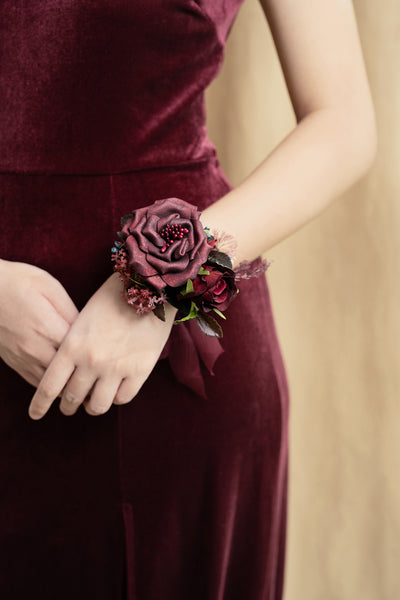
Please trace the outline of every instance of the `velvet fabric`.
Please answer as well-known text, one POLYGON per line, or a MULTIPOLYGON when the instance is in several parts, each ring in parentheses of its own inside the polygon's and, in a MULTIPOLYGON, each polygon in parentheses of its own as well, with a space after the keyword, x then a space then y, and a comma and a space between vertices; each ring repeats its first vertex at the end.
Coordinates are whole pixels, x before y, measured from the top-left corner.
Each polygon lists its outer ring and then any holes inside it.
MULTIPOLYGON (((282 600, 286 520, 288 389, 265 277, 239 281, 240 293, 227 310, 222 353, 209 373, 215 357, 204 348, 201 367, 206 395, 204 399, 176 377, 176 348, 185 344, 185 372, 196 364, 202 333, 182 324, 173 328, 168 344, 172 350, 169 359, 161 359, 132 403, 112 409, 102 417, 89 417, 82 409, 73 418, 63 416, 55 403, 45 418, 34 423, 26 413, 34 389, 2 362, 0 366, 0 597, 21 600, 35 595, 45 600, 119 600, 282 600)), ((59 279, 80 309, 111 272, 110 251, 121 217, 160 198, 179 197, 203 209, 231 189, 205 131, 203 91, 219 70, 227 34, 239 7, 240 1, 190 0, 5 0, 0 3, 1 45, 0 84, 0 258, 36 264, 59 279)))
POLYGON ((0 171, 11 171, 57 173, 101 173, 128 171, 162 165, 175 165, 212 155, 215 150, 206 135, 203 91, 216 75, 222 62, 225 38, 240 4, 241 0, 104 0, 3 0, 0 4, 1 52, 0 95, 2 106, 0 113, 0 171))

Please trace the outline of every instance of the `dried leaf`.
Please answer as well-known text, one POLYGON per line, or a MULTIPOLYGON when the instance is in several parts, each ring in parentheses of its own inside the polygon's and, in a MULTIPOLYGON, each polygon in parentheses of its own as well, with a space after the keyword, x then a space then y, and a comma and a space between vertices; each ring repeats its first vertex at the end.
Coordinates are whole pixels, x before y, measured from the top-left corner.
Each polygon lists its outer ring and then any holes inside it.
POLYGON ((121 227, 123 228, 127 221, 131 219, 134 215, 134 213, 133 212, 123 216, 121 219, 121 227))
POLYGON ((223 332, 221 327, 217 321, 210 315, 202 311, 199 311, 196 318, 197 323, 200 328, 202 332, 211 337, 223 338, 223 332))
POLYGON ((227 268, 232 269, 232 262, 229 256, 226 254, 218 251, 212 250, 209 254, 206 262, 227 268))
POLYGON ((166 321, 165 308, 164 303, 162 302, 160 303, 158 303, 153 311, 154 314, 161 320, 165 322, 166 321))

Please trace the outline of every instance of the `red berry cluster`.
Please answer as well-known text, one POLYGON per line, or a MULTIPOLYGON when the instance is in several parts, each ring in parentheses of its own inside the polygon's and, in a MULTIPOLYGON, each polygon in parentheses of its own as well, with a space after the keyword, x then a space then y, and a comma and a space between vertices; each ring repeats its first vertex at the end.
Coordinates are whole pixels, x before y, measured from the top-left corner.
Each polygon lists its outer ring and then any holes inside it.
POLYGON ((188 229, 179 224, 168 224, 159 232, 160 236, 166 241, 166 245, 160 249, 163 254, 171 244, 172 245, 175 241, 183 239, 184 236, 189 233, 188 229))

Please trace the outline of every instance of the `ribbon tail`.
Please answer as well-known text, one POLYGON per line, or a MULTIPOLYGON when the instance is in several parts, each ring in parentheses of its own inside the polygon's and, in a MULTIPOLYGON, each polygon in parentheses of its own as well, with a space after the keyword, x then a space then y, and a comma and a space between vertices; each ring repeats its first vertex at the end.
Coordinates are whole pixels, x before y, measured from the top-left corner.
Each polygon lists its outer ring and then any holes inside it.
POLYGON ((194 319, 191 319, 174 327, 168 340, 161 354, 160 359, 168 358, 172 370, 177 380, 191 389, 197 394, 205 399, 207 398, 204 380, 201 368, 201 361, 212 376, 214 375, 213 368, 215 363, 218 358, 224 351, 218 339, 207 336, 201 331, 194 319))
POLYGON ((173 332, 170 337, 170 341, 168 357, 171 368, 177 380, 191 389, 205 399, 207 398, 201 368, 200 362, 196 347, 187 328, 182 323, 178 326, 173 328, 173 332))
POLYGON ((213 369, 216 361, 224 351, 224 350, 218 338, 206 336, 200 329, 194 318, 188 321, 190 333, 199 355, 201 359, 211 375, 214 375, 213 369))

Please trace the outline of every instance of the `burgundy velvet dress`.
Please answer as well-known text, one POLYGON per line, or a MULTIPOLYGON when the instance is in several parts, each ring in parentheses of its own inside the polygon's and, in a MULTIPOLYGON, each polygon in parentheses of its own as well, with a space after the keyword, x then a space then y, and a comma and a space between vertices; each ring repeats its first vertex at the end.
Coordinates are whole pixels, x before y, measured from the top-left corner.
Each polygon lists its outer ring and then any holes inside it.
MULTIPOLYGON (((201 362, 206 399, 176 378, 169 357, 160 359, 137 397, 126 406, 113 406, 106 415, 91 418, 81 408, 73 418, 62 415, 56 401, 44 419, 33 422, 26 413, 34 389, 1 361, 0 371, 0 598, 18 600, 36 597, 45 600, 281 600, 283 584, 286 518, 288 389, 265 277, 240 282, 240 294, 228 309, 222 344, 224 349, 211 375, 201 362)), ((204 209, 231 189, 205 130, 204 91, 221 66, 227 36, 242 0, 1 0, 0 5, 0 258, 38 265, 60 280, 80 309, 111 272, 110 251, 123 214, 160 198, 179 197, 204 209)), ((171 340, 191 331, 183 324, 172 328, 171 340)))

